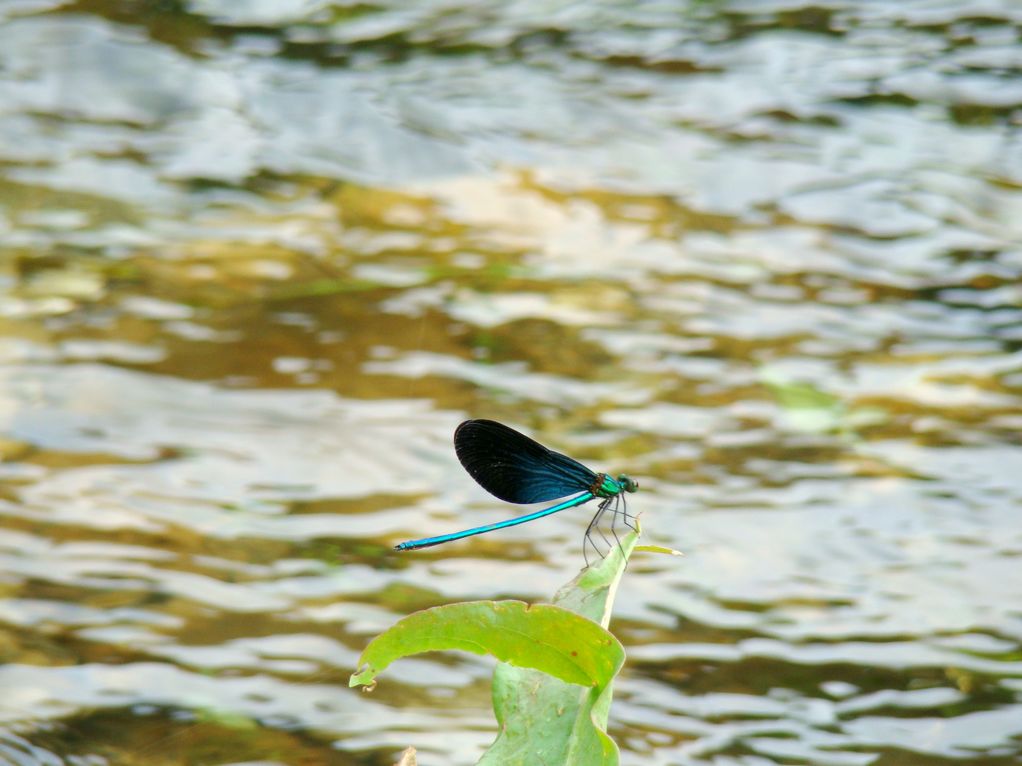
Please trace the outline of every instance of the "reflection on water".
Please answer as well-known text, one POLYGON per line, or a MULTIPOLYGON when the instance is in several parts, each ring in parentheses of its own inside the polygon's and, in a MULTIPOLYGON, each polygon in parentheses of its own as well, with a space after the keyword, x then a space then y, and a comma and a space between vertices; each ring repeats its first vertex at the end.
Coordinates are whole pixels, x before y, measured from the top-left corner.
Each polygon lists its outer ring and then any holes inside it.
POLYGON ((347 677, 368 638, 413 609, 469 598, 545 599, 580 566, 584 511, 414 554, 395 554, 395 541, 500 520, 514 511, 480 491, 454 460, 450 433, 463 417, 501 418, 599 468, 636 474, 648 540, 686 551, 686 559, 636 558, 622 586, 616 629, 630 653, 610 723, 628 764, 1012 764, 1022 757, 1022 156, 1022 12, 1015 2, 843 2, 376 4, 196 2, 180 8, 46 0, 0 7, 0 761, 22 764, 219 763, 389 763, 410 743, 431 763, 472 763, 492 736, 486 659, 427 656, 397 664, 370 697, 347 689, 347 677))

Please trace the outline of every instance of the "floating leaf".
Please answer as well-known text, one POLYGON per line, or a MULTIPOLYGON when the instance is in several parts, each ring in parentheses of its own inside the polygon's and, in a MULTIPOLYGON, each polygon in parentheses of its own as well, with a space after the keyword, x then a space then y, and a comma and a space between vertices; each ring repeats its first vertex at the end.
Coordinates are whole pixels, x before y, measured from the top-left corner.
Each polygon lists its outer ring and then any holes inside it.
POLYGON ((777 371, 766 368, 761 373, 760 378, 781 407, 784 425, 792 430, 810 433, 838 433, 848 436, 854 436, 857 429, 884 423, 890 417, 885 410, 873 407, 853 407, 836 396, 821 390, 808 383, 786 379, 777 371))

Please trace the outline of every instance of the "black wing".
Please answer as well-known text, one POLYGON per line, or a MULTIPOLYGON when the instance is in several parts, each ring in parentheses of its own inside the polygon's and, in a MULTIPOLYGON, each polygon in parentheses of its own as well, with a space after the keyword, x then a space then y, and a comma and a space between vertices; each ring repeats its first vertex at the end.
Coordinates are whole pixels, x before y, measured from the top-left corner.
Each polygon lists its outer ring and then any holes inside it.
POLYGON ((569 457, 551 450, 511 428, 492 420, 469 420, 460 424, 454 435, 455 450, 460 461, 466 470, 484 489, 504 501, 520 504, 542 502, 567 496, 589 489, 598 476, 585 466, 569 457))

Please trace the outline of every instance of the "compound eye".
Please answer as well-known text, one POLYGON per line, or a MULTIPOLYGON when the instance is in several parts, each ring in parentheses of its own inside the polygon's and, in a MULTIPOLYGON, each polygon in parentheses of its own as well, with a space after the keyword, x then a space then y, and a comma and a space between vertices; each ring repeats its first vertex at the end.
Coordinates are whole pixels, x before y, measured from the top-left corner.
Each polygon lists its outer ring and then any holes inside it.
POLYGON ((618 477, 618 481, 626 492, 635 492, 638 488, 638 482, 623 474, 618 477))

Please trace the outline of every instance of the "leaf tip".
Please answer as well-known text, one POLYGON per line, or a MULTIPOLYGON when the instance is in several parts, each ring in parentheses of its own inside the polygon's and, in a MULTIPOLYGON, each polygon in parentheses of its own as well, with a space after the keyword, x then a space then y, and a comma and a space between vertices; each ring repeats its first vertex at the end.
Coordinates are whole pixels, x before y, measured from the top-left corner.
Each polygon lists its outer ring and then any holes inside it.
POLYGON ((674 549, 656 545, 642 545, 636 546, 635 550, 638 551, 683 557, 686 555, 682 552, 674 549))
POLYGON ((376 687, 376 682, 375 677, 378 671, 373 666, 366 666, 357 670, 349 677, 349 688, 357 686, 363 686, 368 687, 363 690, 371 692, 376 687))

